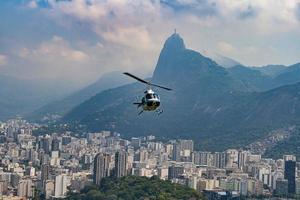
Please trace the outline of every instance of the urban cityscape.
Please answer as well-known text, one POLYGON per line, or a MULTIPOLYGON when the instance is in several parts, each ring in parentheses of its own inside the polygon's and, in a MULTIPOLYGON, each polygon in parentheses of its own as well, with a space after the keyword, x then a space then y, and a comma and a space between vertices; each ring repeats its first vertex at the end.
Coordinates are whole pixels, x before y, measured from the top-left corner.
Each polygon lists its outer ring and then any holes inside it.
POLYGON ((36 195, 42 196, 46 199, 57 199, 66 198, 69 192, 78 192, 89 184, 100 185, 103 178, 111 176, 117 177, 130 176, 159 177, 159 179, 166 180, 192 188, 204 194, 207 199, 219 199, 223 198, 238 199, 245 197, 266 197, 277 196, 285 198, 300 194, 300 164, 293 155, 284 155, 282 159, 275 160, 270 158, 264 158, 258 154, 253 154, 249 151, 240 149, 229 149, 223 152, 207 152, 195 150, 193 140, 172 140, 165 142, 157 140, 155 136, 151 135, 144 137, 134 137, 127 140, 122 138, 121 134, 104 131, 96 133, 89 133, 84 137, 75 137, 69 132, 61 134, 55 134, 34 136, 33 131, 38 130, 40 125, 30 123, 22 119, 13 119, 0 123, 0 151, 1 155, 0 182, 0 193, 2 199, 32 199, 36 195))
POLYGON ((300 0, 0 0, 0 200, 230 200, 262 199, 278 200, 300 199, 300 42, 300 0))

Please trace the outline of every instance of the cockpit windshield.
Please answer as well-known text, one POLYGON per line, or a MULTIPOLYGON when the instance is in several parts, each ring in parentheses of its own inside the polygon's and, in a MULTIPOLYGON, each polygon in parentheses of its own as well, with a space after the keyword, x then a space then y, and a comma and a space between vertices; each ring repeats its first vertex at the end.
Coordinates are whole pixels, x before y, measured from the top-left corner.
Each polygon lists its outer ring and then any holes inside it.
POLYGON ((146 94, 146 99, 152 99, 153 98, 153 94, 146 94))
POLYGON ((159 96, 156 94, 146 94, 146 99, 159 99, 159 96))

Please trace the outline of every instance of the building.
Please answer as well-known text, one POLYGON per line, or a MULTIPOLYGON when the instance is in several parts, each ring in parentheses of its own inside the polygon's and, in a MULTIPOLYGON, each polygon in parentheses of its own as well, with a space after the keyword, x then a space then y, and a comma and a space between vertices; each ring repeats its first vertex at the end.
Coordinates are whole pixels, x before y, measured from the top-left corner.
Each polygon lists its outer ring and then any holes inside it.
POLYGON ((43 185, 45 181, 49 179, 50 169, 50 165, 48 164, 42 164, 41 169, 41 177, 42 183, 43 185))
POLYGON ((115 158, 115 169, 116 177, 120 177, 128 175, 127 174, 127 161, 128 157, 127 152, 123 151, 118 151, 117 153, 116 151, 115 158))
POLYGON ((194 149, 194 144, 193 140, 179 140, 173 145, 173 149, 172 160, 177 161, 191 162, 192 160, 192 153, 194 149))
POLYGON ((279 179, 276 180, 276 194, 281 195, 287 196, 288 194, 288 180, 279 178, 279 179))
POLYGON ((226 164, 226 155, 228 155, 224 152, 215 152, 213 156, 213 166, 219 168, 225 168, 226 164))
POLYGON ((293 161, 296 161, 296 156, 292 155, 284 155, 283 157, 284 161, 291 161, 289 160, 293 161))
POLYGON ((184 172, 184 167, 182 166, 177 166, 173 165, 169 167, 168 172, 168 179, 170 180, 174 178, 179 178, 184 172))
POLYGON ((167 180, 168 178, 168 168, 163 167, 159 167, 161 168, 158 168, 158 174, 159 178, 163 180, 167 180))
MULTIPOLYGON (((66 193, 67 195, 68 188, 66 188, 70 185, 70 181, 68 177, 66 176, 68 175, 63 174, 61 175, 59 175, 55 177, 55 189, 54 194, 55 198, 61 198, 65 197, 66 193)), ((51 185, 47 185, 50 187, 51 187, 51 185)))
POLYGON ((45 197, 46 199, 50 199, 50 197, 54 195, 55 187, 54 181, 52 180, 48 180, 46 181, 45 182, 44 187, 45 197))
POLYGON ((172 160, 175 161, 180 161, 180 153, 181 149, 180 151, 180 145, 176 143, 174 144, 173 145, 172 156, 172 160))
POLYGON ((248 151, 239 151, 238 158, 238 165, 239 169, 243 169, 246 165, 248 161, 248 158, 251 153, 248 151))
POLYGON ((289 160, 285 161, 285 163, 284 177, 288 182, 288 193, 291 194, 295 194, 295 186, 296 176, 295 178, 296 174, 296 161, 292 160, 289 160))
POLYGON ((0 195, 4 195, 7 194, 8 188, 8 181, 1 180, 0 183, 0 195))
POLYGON ((229 168, 237 168, 238 166, 238 162, 239 152, 236 150, 234 149, 230 149, 226 151, 226 167, 229 168))
POLYGON ((46 154, 49 154, 51 150, 51 137, 48 135, 44 136, 42 139, 41 137, 40 144, 40 148, 42 148, 46 154))
POLYGON ((138 149, 141 145, 141 138, 132 137, 131 140, 131 145, 135 148, 133 149, 138 149))
POLYGON ((195 151, 194 153, 193 151, 194 157, 194 163, 198 165, 208 165, 209 163, 210 158, 213 157, 211 153, 212 152, 201 152, 195 151))
POLYGON ((297 177, 295 184, 296 182, 296 187, 295 191, 297 195, 300 195, 300 179, 298 178, 297 177))
POLYGON ((29 179, 23 179, 19 181, 17 191, 18 196, 23 197, 29 198, 33 197, 34 191, 33 193, 34 187, 32 180, 28 178, 29 179))
POLYGON ((52 141, 52 143, 51 150, 54 151, 59 151, 60 149, 60 141, 56 136, 52 141))
POLYGON ((100 185, 101 179, 110 175, 110 170, 109 165, 111 160, 111 156, 108 154, 102 153, 100 153, 96 155, 94 159, 94 167, 93 180, 94 184, 100 185))

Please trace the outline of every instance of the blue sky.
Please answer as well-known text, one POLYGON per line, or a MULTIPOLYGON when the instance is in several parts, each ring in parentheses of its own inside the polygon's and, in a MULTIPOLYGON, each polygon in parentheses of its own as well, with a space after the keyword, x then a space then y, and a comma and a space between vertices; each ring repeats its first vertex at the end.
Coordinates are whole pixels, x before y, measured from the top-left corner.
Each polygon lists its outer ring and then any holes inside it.
POLYGON ((70 80, 75 80, 80 85, 94 81, 104 73, 117 70, 125 71, 133 71, 144 76, 150 74, 154 68, 161 48, 166 38, 173 33, 174 27, 184 39, 187 47, 208 55, 216 53, 233 58, 246 65, 284 64, 289 65, 300 61, 300 0, 155 0, 36 0, 1 0, 0 5, 0 73, 27 78, 54 78, 70 80))

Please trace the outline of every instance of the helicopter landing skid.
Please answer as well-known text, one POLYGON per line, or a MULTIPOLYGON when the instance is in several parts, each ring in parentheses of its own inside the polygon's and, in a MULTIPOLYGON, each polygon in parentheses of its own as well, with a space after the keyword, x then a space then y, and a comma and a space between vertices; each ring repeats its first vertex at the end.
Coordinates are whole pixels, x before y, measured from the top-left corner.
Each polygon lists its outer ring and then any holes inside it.
POLYGON ((143 113, 143 110, 142 110, 137 114, 140 115, 143 113))
POLYGON ((157 109, 156 112, 159 116, 160 115, 163 113, 163 110, 161 109, 157 109))
MULTIPOLYGON (((158 115, 161 115, 163 112, 163 110, 161 109, 159 109, 155 111, 158 115)), ((137 114, 140 115, 142 114, 144 110, 142 110, 137 114)))

